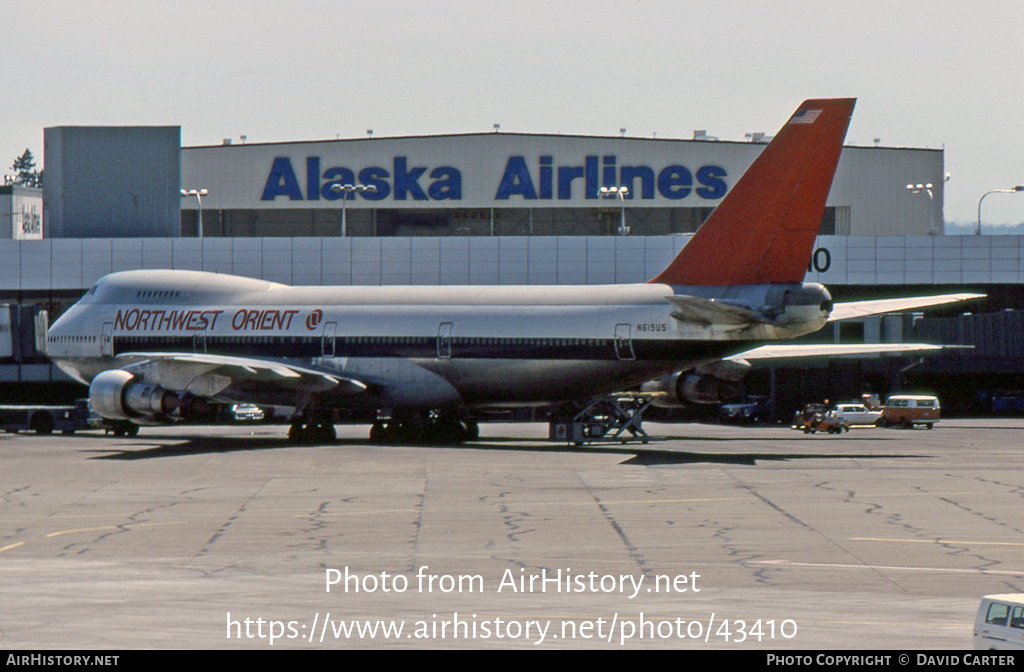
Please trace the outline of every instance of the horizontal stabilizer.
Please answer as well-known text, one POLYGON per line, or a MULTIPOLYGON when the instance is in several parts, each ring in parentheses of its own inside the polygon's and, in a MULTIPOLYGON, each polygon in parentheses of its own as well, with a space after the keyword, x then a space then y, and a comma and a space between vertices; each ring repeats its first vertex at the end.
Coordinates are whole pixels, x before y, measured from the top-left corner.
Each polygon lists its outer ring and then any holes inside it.
POLYGON ((831 322, 874 315, 897 312, 976 299, 985 298, 986 294, 960 293, 943 295, 877 300, 869 300, 841 303, 835 303, 827 321, 831 322))
POLYGON ((725 359, 734 361, 743 360, 750 361, 757 360, 799 358, 804 357, 829 357, 847 355, 851 356, 890 353, 902 353, 940 351, 951 346, 916 343, 875 343, 871 344, 781 344, 760 346, 725 359))
POLYGON ((743 328, 757 324, 770 323, 768 319, 749 309, 725 303, 711 299, 685 295, 673 295, 665 298, 673 305, 674 309, 671 314, 675 319, 685 322, 707 326, 713 324, 743 328))

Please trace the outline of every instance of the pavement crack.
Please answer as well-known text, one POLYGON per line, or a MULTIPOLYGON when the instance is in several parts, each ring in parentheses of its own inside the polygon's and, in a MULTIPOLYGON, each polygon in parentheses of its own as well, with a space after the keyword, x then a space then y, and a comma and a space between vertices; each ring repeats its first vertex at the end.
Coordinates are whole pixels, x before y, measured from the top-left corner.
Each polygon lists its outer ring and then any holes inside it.
POLYGON ((598 509, 602 514, 623 543, 630 557, 638 566, 642 574, 647 578, 653 578, 653 571, 647 566, 647 562, 636 545, 630 540, 625 530, 619 523, 609 509, 601 500, 599 496, 593 491, 580 474, 577 471, 576 474, 582 484, 595 503, 598 509))
POLYGON ((260 493, 269 484, 271 479, 267 479, 241 505, 232 515, 210 538, 199 551, 198 551, 190 558, 189 562, 193 561, 199 557, 207 554, 213 546, 241 516, 246 510, 246 508, 260 493))

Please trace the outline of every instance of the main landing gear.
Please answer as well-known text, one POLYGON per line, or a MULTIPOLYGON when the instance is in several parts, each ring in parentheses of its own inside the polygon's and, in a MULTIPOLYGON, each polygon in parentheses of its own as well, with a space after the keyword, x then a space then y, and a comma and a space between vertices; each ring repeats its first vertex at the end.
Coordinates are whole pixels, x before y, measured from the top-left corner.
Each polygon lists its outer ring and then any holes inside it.
POLYGON ((288 435, 289 439, 296 442, 305 444, 330 443, 336 440, 336 432, 333 424, 328 421, 312 421, 302 419, 292 422, 288 435))
POLYGON ((370 442, 378 444, 408 442, 415 443, 457 443, 474 440, 479 437, 479 424, 475 421, 466 419, 459 416, 435 411, 420 413, 411 413, 400 416, 378 419, 373 425, 370 431, 370 442))

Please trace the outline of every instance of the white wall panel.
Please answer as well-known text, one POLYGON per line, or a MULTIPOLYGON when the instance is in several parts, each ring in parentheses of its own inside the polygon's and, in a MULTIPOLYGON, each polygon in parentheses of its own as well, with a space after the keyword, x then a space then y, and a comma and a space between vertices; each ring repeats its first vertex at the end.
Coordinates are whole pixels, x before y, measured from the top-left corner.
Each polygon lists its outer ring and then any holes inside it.
POLYGON ((586 266, 585 262, 575 261, 560 261, 557 268, 557 283, 562 285, 569 284, 586 284, 586 266))
POLYGON ((172 244, 172 239, 168 238, 145 238, 140 239, 142 250, 142 267, 149 269, 167 269, 172 268, 173 261, 172 244))
MULTIPOLYGON (((294 284, 604 284, 648 281, 671 261, 675 247, 690 236, 626 237, 529 237, 461 238, 360 238, 88 239, 0 240, 0 287, 7 289, 84 289, 109 272, 126 268, 200 268, 294 284)), ((1024 259, 1021 255, 1021 236, 950 237, 852 237, 822 236, 815 243, 817 262, 828 262, 826 270, 811 270, 805 279, 829 285, 1003 283, 1024 284, 1024 259)))
POLYGON ((111 255, 112 246, 110 238, 91 238, 82 240, 82 275, 83 287, 88 287, 101 277, 111 272, 112 268, 111 255))
POLYGON ((440 268, 436 260, 432 262, 421 262, 413 261, 409 269, 408 278, 408 284, 417 285, 435 285, 440 284, 440 268))
POLYGON ((527 261, 512 261, 499 264, 498 284, 511 285, 529 284, 528 269, 527 261))
POLYGON ((235 238, 231 248, 231 273, 248 277, 263 278, 263 238, 235 238))
POLYGON ((195 238, 177 238, 172 240, 172 258, 173 268, 187 270, 202 270, 202 240, 195 238))
POLYGON ((51 288, 56 289, 78 289, 82 287, 82 239, 52 239, 52 275, 51 288))
POLYGON ((352 268, 352 285, 380 285, 382 272, 381 266, 382 260, 382 238, 352 238, 351 264, 352 268))
POLYGON ((142 239, 138 238, 115 238, 111 240, 111 266, 113 271, 131 270, 143 268, 142 239))
POLYGON ((15 289, 20 288, 21 260, 21 245, 20 241, 12 239, 0 239, 0 282, 4 288, 15 289))
POLYGON ((560 262, 585 262, 587 253, 587 239, 584 237, 576 237, 560 236, 554 238, 555 244, 560 262))
POLYGON ((292 271, 293 266, 292 251, 292 238, 264 238, 262 251, 263 267, 262 275, 263 279, 284 284, 293 284, 292 271))
POLYGON ((323 260, 322 275, 322 285, 352 285, 352 238, 332 238, 322 239, 322 256, 323 260))
POLYGON ((51 258, 51 241, 47 239, 23 241, 21 252, 21 277, 20 288, 27 290, 47 290, 51 288, 51 277, 52 273, 51 258))
POLYGON ((232 253, 232 243, 233 239, 229 238, 202 238, 201 254, 202 270, 220 273, 232 273, 233 264, 232 253))
POLYGON ((293 238, 292 243, 292 285, 322 285, 322 262, 321 251, 323 238, 293 238))

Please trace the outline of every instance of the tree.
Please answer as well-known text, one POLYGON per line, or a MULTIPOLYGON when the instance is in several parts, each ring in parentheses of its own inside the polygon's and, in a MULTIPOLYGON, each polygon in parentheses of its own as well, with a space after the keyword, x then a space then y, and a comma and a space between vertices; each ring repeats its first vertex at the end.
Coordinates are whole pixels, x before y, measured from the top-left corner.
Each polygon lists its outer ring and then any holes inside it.
POLYGON ((35 165, 34 157, 30 150, 26 149, 22 155, 14 160, 12 168, 16 175, 16 182, 21 184, 30 185, 35 184, 38 171, 34 171, 35 165))

